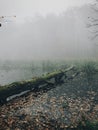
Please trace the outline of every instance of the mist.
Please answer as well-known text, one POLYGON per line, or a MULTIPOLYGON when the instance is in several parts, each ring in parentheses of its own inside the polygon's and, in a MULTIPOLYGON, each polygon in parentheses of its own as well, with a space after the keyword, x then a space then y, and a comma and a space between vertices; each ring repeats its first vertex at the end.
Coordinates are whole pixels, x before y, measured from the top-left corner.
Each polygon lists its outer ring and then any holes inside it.
MULTIPOLYGON (((86 26, 87 22, 88 24, 88 19, 87 19, 89 10, 89 6, 87 3, 86 5, 82 5, 78 7, 74 7, 66 9, 66 11, 63 11, 58 14, 54 13, 50 11, 50 12, 43 16, 43 15, 39 13, 35 14, 35 16, 25 16, 24 19, 18 19, 21 17, 16 18, 19 20, 5 24, 4 22, 3 25, 2 29, 0 29, 0 59, 7 60, 41 60, 52 59, 50 60, 59 59, 65 60, 68 59, 88 59, 90 58, 97 57, 97 52, 95 55, 95 50, 94 43, 95 41, 90 40, 90 33, 86 26), (86 14, 85 12, 84 10, 86 10, 86 14)), ((91 14, 89 14, 89 15, 93 15, 91 14)))

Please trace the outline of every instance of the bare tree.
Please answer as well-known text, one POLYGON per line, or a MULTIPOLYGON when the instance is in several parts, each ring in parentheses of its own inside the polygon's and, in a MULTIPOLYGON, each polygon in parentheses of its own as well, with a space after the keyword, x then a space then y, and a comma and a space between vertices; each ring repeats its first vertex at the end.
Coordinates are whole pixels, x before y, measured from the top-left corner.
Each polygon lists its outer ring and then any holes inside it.
POLYGON ((93 16, 92 17, 88 17, 89 21, 89 24, 88 22, 87 27, 91 29, 93 34, 92 39, 93 40, 97 38, 98 38, 98 0, 96 0, 95 3, 90 5, 91 8, 93 12, 93 16))

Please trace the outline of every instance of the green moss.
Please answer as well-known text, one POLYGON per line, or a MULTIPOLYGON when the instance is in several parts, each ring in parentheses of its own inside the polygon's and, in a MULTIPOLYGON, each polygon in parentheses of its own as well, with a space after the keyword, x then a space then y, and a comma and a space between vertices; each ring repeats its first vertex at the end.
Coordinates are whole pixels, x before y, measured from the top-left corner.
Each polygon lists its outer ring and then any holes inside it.
POLYGON ((60 74, 61 73, 63 72, 61 71, 54 71, 56 72, 49 73, 41 78, 48 79, 54 77, 60 74))
POLYGON ((21 92, 28 90, 32 90, 32 88, 36 90, 35 91, 40 88, 38 86, 47 82, 47 80, 52 79, 50 78, 54 78, 58 76, 58 77, 62 75, 60 74, 64 74, 64 72, 59 70, 51 73, 49 73, 41 77, 35 77, 30 80, 28 80, 17 82, 12 83, 8 85, 2 86, 0 88, 0 100, 5 99, 10 96, 14 95, 15 94, 19 94, 21 92))

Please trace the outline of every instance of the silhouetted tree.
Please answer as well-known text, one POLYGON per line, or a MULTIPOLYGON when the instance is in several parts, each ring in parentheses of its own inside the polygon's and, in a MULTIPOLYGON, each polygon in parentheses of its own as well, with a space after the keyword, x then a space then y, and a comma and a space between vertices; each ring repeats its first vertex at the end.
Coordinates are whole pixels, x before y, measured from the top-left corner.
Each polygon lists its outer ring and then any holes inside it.
MULTIPOLYGON (((87 27, 92 29, 93 30, 92 34, 93 32, 92 40, 96 39, 98 36, 98 0, 96 0, 94 4, 90 4, 92 5, 90 6, 93 12, 93 16, 92 17, 88 17, 89 21, 89 24, 88 22, 87 27)), ((97 43, 97 45, 98 45, 98 44, 97 43)))

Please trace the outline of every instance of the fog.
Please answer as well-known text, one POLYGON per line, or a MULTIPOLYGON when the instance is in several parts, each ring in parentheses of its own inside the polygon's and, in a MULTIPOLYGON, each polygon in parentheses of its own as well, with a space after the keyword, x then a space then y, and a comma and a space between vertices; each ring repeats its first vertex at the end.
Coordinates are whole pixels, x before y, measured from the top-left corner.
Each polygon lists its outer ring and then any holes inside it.
POLYGON ((6 0, 0 0, 0 13, 1 17, 3 15, 12 15, 14 14, 18 16, 31 16, 36 14, 39 13, 43 15, 45 15, 49 13, 53 13, 58 14, 68 9, 69 8, 77 6, 81 6, 85 4, 90 3, 93 1, 91 0, 73 0, 75 1, 71 0, 16 0, 12 1, 14 0, 9 0, 7 3, 6 0))
MULTIPOLYGON (((36 4, 35 0, 33 3, 30 1, 33 5, 31 7, 30 3, 26 6, 27 2, 26 0, 24 2, 21 0, 20 5, 19 4, 19 2, 14 3, 12 9, 8 9, 12 6, 8 5, 5 10, 2 7, 0 13, 9 15, 10 14, 14 14, 17 16, 16 19, 12 20, 10 19, 11 22, 6 23, 2 22, 2 28, 0 28, 0 59, 5 60, 7 59, 12 60, 27 60, 52 59, 50 60, 59 59, 75 59, 79 58, 80 59, 97 57, 97 48, 93 44, 97 41, 95 40, 90 40, 91 34, 89 30, 86 26, 86 25, 89 21, 88 20, 88 15, 92 15, 92 13, 90 13, 90 8, 88 4, 90 1, 84 2, 86 1, 81 0, 73 2, 70 0, 70 2, 66 1, 66 2, 63 0, 63 2, 57 1, 57 6, 55 5, 56 1, 51 2, 47 1, 49 3, 47 3, 43 0, 42 2, 38 1, 37 2, 36 4), (51 5, 52 4, 52 8, 49 8, 51 5), (21 8, 22 6, 22 10, 20 10, 21 8)), ((2 1, 3 6, 5 1, 2 1)), ((11 0, 9 1, 13 3, 11 0)))

